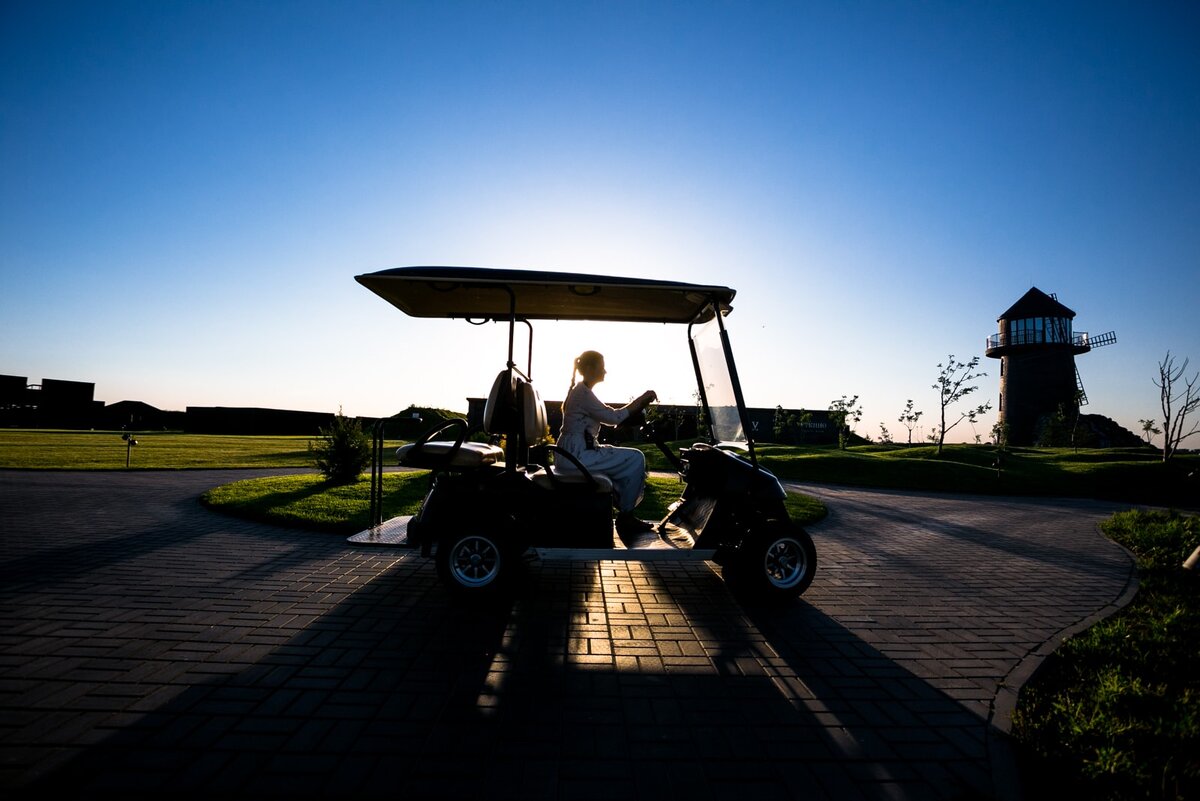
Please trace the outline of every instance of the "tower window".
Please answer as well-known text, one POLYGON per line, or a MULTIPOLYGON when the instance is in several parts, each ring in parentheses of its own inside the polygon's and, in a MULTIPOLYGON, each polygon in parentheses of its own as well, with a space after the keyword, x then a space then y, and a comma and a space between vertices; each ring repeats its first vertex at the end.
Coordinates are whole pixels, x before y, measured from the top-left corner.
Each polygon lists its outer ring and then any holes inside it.
POLYGON ((1017 345, 1049 343, 1069 343, 1072 337, 1071 332, 1071 321, 1066 318, 1044 317, 1025 318, 1007 321, 1008 344, 1017 345))

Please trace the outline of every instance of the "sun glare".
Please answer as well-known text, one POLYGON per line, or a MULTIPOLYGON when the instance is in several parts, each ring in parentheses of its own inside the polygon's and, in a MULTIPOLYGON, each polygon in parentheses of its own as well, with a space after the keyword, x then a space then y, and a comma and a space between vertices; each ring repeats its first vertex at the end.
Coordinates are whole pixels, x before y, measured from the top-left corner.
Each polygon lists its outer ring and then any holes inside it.
POLYGON ((660 403, 684 405, 694 403, 695 379, 687 344, 686 326, 640 323, 596 323, 555 322, 534 324, 533 379, 545 400, 561 400, 569 389, 573 359, 586 350, 595 350, 604 354, 608 375, 596 389, 598 396, 610 405, 620 406, 649 389, 658 392, 660 403))

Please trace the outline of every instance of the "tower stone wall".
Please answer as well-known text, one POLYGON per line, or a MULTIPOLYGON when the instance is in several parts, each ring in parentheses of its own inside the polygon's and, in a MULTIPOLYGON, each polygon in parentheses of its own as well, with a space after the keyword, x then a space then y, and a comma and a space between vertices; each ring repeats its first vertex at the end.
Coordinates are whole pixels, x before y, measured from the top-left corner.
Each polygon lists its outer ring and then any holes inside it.
POLYGON ((1074 355, 1068 348, 1053 350, 1033 349, 1013 352, 1002 356, 1001 367, 999 420, 1008 425, 1008 441, 1014 445, 1033 445, 1036 437, 1038 420, 1044 415, 1054 413, 1060 406, 1071 412, 1077 407, 1077 394, 1074 355))

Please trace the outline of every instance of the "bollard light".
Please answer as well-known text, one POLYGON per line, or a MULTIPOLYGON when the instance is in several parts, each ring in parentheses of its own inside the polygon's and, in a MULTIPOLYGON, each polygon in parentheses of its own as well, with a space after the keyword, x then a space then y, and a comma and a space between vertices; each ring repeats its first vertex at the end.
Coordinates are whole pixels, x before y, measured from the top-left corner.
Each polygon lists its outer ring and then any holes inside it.
POLYGON ((125 431, 122 435, 122 439, 127 443, 127 450, 126 467, 130 467, 130 456, 132 447, 138 445, 138 442, 131 433, 125 431))

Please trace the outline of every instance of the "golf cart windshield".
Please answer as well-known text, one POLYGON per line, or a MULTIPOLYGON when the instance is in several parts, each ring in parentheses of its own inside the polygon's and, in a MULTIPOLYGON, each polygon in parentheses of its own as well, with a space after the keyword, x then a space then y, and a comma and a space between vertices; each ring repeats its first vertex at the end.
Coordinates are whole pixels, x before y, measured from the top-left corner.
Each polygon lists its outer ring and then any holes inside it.
POLYGON ((711 420, 712 435, 717 442, 734 444, 747 442, 739 405, 735 379, 731 372, 721 325, 718 318, 714 317, 707 322, 693 326, 690 333, 698 378, 711 420))

